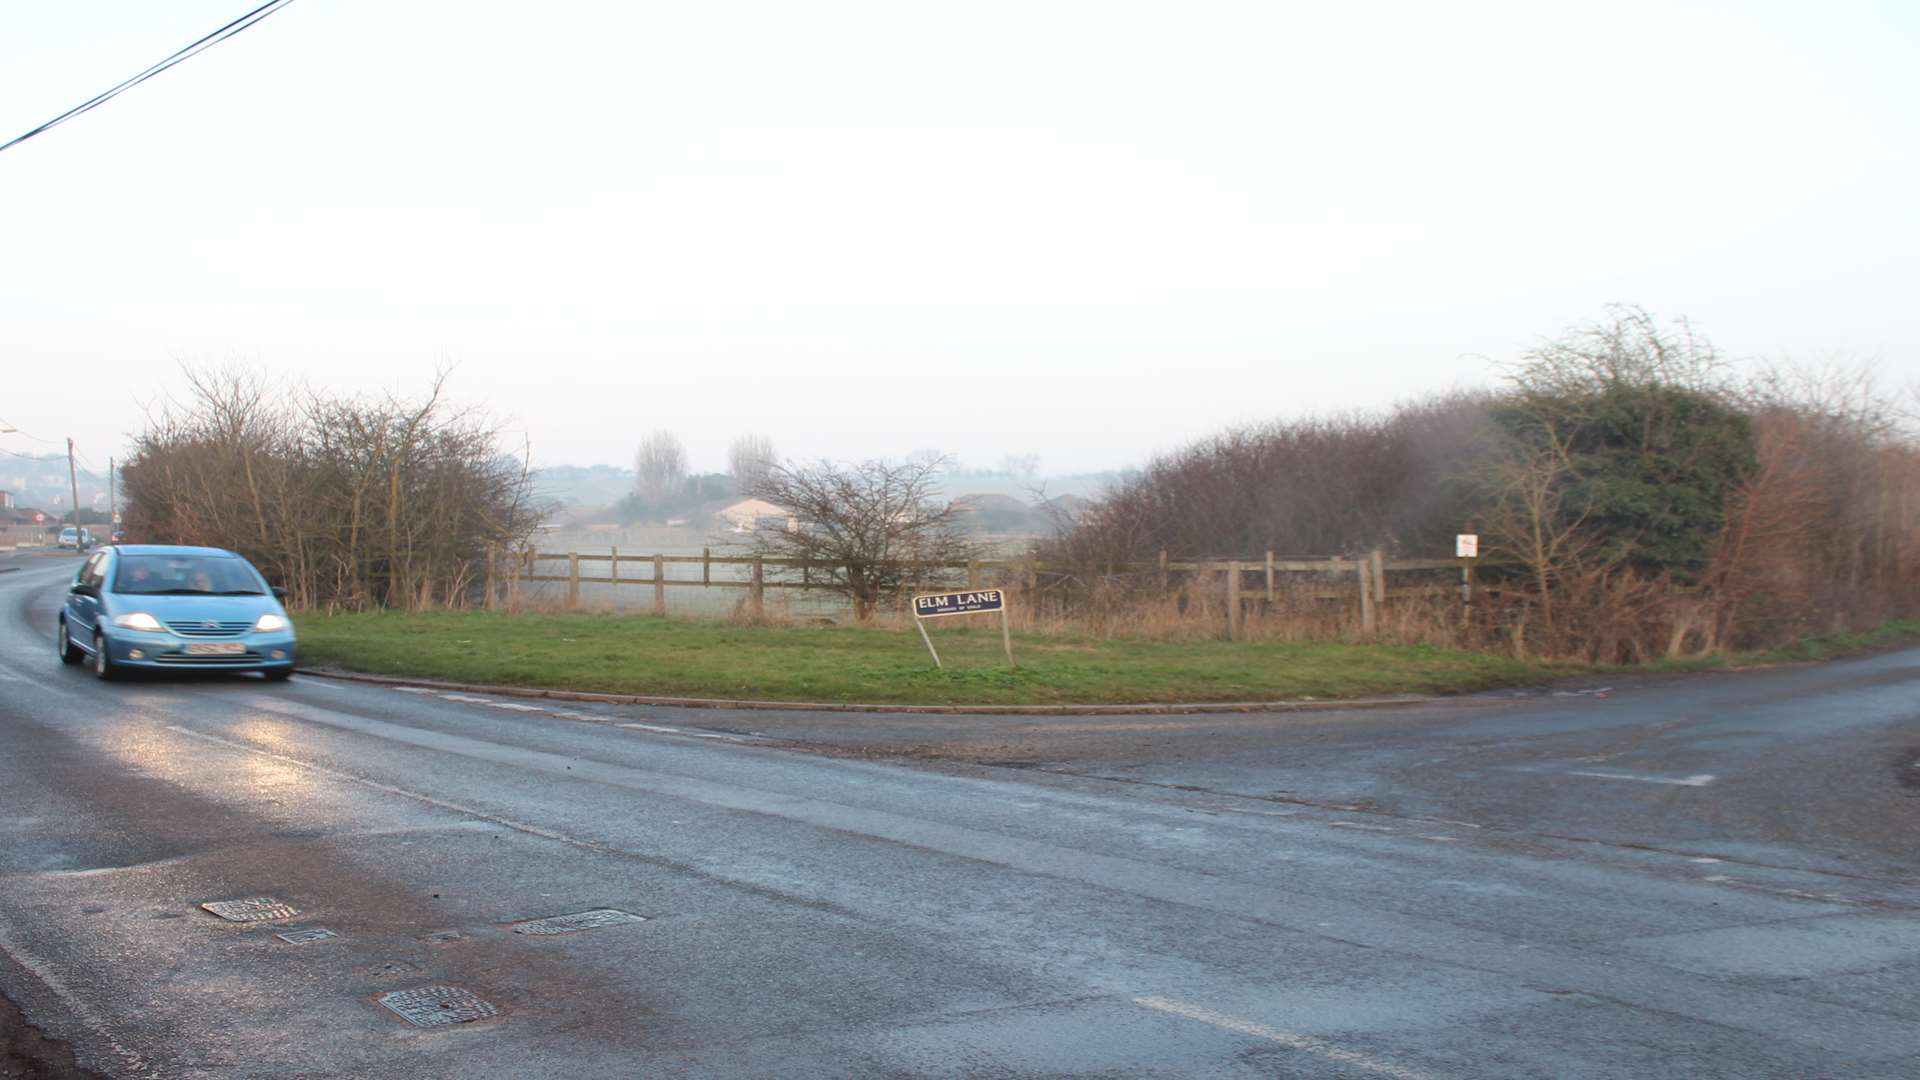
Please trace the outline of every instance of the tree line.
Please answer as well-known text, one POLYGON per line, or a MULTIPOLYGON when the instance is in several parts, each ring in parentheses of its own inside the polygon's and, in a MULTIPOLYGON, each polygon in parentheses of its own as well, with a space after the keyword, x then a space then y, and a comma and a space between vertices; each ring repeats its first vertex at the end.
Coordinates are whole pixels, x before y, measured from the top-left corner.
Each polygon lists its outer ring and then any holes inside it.
POLYGON ((498 423, 476 411, 449 403, 443 373, 423 397, 348 398, 277 386, 243 371, 188 370, 185 398, 159 406, 140 435, 123 473, 127 533, 141 542, 207 545, 233 549, 251 559, 275 584, 285 585, 295 606, 358 609, 376 607, 416 608, 464 603, 484 576, 489 552, 522 544, 537 523, 526 458, 502 455, 498 423))
POLYGON ((1741 378, 1725 357, 1683 320, 1662 324, 1641 309, 1623 307, 1529 350, 1496 390, 1442 394, 1382 412, 1277 421, 1233 428, 1156 459, 1041 548, 1040 558, 1076 567, 1079 582, 1113 581, 1112 567, 1169 553, 1175 559, 1348 554, 1379 547, 1411 556, 1448 555, 1459 532, 1481 536, 1482 575, 1508 602, 1489 607, 1478 633, 1522 651, 1612 661, 1774 645, 1811 632, 1857 628, 1920 609, 1920 445, 1901 410, 1860 375, 1771 370, 1741 378))

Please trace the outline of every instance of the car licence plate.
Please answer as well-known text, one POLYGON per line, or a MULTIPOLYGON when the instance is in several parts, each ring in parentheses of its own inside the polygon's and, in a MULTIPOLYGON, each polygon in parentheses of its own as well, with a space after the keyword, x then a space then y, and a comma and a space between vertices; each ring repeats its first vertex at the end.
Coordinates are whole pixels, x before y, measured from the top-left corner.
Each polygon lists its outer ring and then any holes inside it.
POLYGON ((245 654, 246 649, 244 643, 234 642, 228 643, 192 643, 184 646, 184 654, 191 656, 220 656, 245 654))

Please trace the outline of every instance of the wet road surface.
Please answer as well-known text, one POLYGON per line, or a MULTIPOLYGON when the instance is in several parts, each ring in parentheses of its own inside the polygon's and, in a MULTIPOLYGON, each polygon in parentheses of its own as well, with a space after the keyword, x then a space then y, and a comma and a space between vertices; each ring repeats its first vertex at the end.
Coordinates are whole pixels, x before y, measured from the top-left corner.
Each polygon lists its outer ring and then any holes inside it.
POLYGON ((839 717, 602 707, 299 677, 282 686, 238 676, 102 683, 53 659, 51 619, 72 561, 26 558, 0 579, 0 994, 88 1069, 124 1077, 1032 1076, 1181 1077, 1913 1077, 1920 1068, 1920 652, 1832 665, 1624 684, 1608 694, 1499 696, 1413 709, 1252 717, 1038 718, 839 717), (233 899, 262 920, 227 922, 201 906, 233 899))

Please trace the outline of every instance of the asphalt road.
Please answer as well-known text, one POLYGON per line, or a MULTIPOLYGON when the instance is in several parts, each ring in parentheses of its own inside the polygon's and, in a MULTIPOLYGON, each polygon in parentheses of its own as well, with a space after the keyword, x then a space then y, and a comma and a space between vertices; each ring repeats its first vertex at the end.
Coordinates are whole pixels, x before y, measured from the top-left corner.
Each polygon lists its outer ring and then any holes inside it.
POLYGON ((132 1077, 1038 1076, 1165 1077, 1907 1077, 1920 1070, 1920 652, 1825 666, 1622 684, 1606 695, 1535 693, 1395 710, 1244 717, 926 718, 604 708, 298 678, 281 686, 233 676, 101 684, 53 659, 50 623, 68 561, 28 558, 0 577, 0 992, 18 1012, 10 1037, 104 1075, 132 1077), (381 1003, 385 995, 431 987, 429 1019, 469 1006, 491 1014, 468 1023, 416 1028, 381 1003), (238 898, 279 901, 267 922, 225 922, 199 905, 238 898), (529 933, 528 919, 616 911, 573 933, 529 933))

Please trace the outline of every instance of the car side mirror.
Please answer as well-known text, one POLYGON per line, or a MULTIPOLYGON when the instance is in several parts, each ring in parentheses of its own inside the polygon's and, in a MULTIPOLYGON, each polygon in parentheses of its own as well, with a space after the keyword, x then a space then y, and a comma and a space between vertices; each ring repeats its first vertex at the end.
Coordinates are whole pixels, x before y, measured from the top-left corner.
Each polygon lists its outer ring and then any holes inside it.
POLYGON ((72 594, 88 596, 97 596, 97 590, 92 586, 80 583, 76 583, 70 590, 72 594))
POLYGON ((288 591, 285 587, 279 586, 271 586, 271 594, 278 600, 284 603, 288 596, 288 591))

